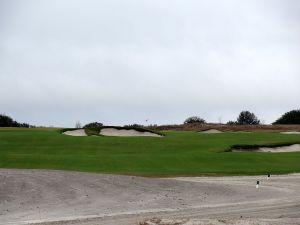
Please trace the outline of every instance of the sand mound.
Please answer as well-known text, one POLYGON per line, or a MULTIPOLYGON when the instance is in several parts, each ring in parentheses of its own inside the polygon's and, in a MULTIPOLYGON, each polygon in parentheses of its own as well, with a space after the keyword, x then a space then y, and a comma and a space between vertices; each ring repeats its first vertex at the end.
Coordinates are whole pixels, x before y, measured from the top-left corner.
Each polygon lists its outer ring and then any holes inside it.
POLYGON ((210 134, 223 133, 222 131, 215 129, 211 129, 207 130, 198 132, 201 133, 206 133, 210 134))
POLYGON ((87 134, 86 134, 84 129, 78 129, 76 130, 72 130, 64 132, 63 134, 73 136, 87 136, 87 134))
POLYGON ((157 134, 145 131, 146 132, 139 131, 132 129, 125 129, 107 128, 103 128, 102 130, 101 128, 100 134, 106 136, 145 136, 158 137, 162 137, 162 136, 157 134))
POLYGON ((287 132, 280 132, 283 134, 300 134, 300 132, 296 131, 291 131, 287 132))

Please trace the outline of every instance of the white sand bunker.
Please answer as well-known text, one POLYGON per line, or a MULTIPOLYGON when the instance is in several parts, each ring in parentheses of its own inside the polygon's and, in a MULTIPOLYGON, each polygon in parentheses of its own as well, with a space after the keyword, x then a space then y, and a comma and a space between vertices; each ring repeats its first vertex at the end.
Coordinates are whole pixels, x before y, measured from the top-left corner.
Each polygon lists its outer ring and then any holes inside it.
POLYGON ((259 152, 300 152, 300 144, 296 144, 288 146, 276 147, 271 148, 269 147, 265 147, 259 148, 259 152))
POLYGON ((100 135, 109 136, 145 136, 158 137, 162 137, 161 135, 146 131, 142 132, 143 131, 138 131, 134 129, 124 129, 108 128, 104 128, 100 130, 100 135))
POLYGON ((72 130, 64 132, 63 134, 73 136, 87 136, 87 134, 86 134, 84 129, 78 129, 76 130, 72 130))
POLYGON ((296 131, 291 131, 287 132, 280 132, 283 134, 300 134, 300 132, 296 131))
POLYGON ((288 146, 274 147, 261 147, 257 149, 234 149, 231 151, 236 152, 269 152, 273 153, 286 152, 300 152, 300 144, 295 144, 293 145, 288 146))
POLYGON ((211 129, 202 131, 198 132, 200 133, 206 133, 210 134, 223 133, 222 131, 215 129, 211 129))

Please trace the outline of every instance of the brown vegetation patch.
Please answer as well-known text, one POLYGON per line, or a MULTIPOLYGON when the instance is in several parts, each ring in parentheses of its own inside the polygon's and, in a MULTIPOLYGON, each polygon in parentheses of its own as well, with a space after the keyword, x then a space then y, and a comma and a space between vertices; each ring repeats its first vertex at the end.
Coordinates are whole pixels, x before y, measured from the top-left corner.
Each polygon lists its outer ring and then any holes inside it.
POLYGON ((284 132, 289 131, 296 132, 300 132, 300 125, 238 125, 216 124, 203 124, 196 123, 192 124, 170 125, 164 125, 153 127, 151 125, 151 129, 154 129, 158 131, 166 130, 181 131, 194 131, 198 132, 207 130, 214 129, 225 132, 237 132, 241 131, 245 132, 284 132))

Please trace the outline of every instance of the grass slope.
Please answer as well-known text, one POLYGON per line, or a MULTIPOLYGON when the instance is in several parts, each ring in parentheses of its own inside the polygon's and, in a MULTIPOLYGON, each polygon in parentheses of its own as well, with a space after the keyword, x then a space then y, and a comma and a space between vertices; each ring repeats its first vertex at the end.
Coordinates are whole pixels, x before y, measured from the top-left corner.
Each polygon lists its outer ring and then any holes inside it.
POLYGON ((163 138, 143 137, 74 137, 60 134, 59 129, 41 129, 1 128, 0 133, 0 168, 35 168, 69 170, 109 173, 128 174, 148 176, 204 175, 210 175, 219 174, 226 175, 249 174, 278 173, 300 172, 300 152, 272 154, 268 153, 234 152, 224 152, 232 145, 271 145, 283 143, 300 143, 300 135, 287 135, 276 133, 236 133, 204 134, 192 132, 163 132, 167 135, 163 138))

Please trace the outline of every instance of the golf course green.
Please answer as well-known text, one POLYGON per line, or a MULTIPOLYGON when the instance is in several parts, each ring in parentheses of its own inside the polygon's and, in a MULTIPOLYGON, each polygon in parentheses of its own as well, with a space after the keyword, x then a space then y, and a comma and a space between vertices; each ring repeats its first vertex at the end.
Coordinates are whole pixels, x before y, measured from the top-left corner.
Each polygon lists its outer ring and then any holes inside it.
POLYGON ((185 176, 208 175, 248 175, 272 173, 276 174, 300 172, 300 152, 278 153, 238 152, 228 152, 231 146, 238 145, 271 145, 300 143, 300 135, 294 134, 266 133, 261 132, 251 133, 230 133, 208 134, 193 132, 180 132, 170 131, 162 132, 166 135, 160 138, 150 137, 113 137, 97 136, 75 137, 61 134, 60 129, 20 128, 0 128, 0 168, 9 168, 49 169, 83 171, 119 174, 126 174, 144 176, 185 176))

